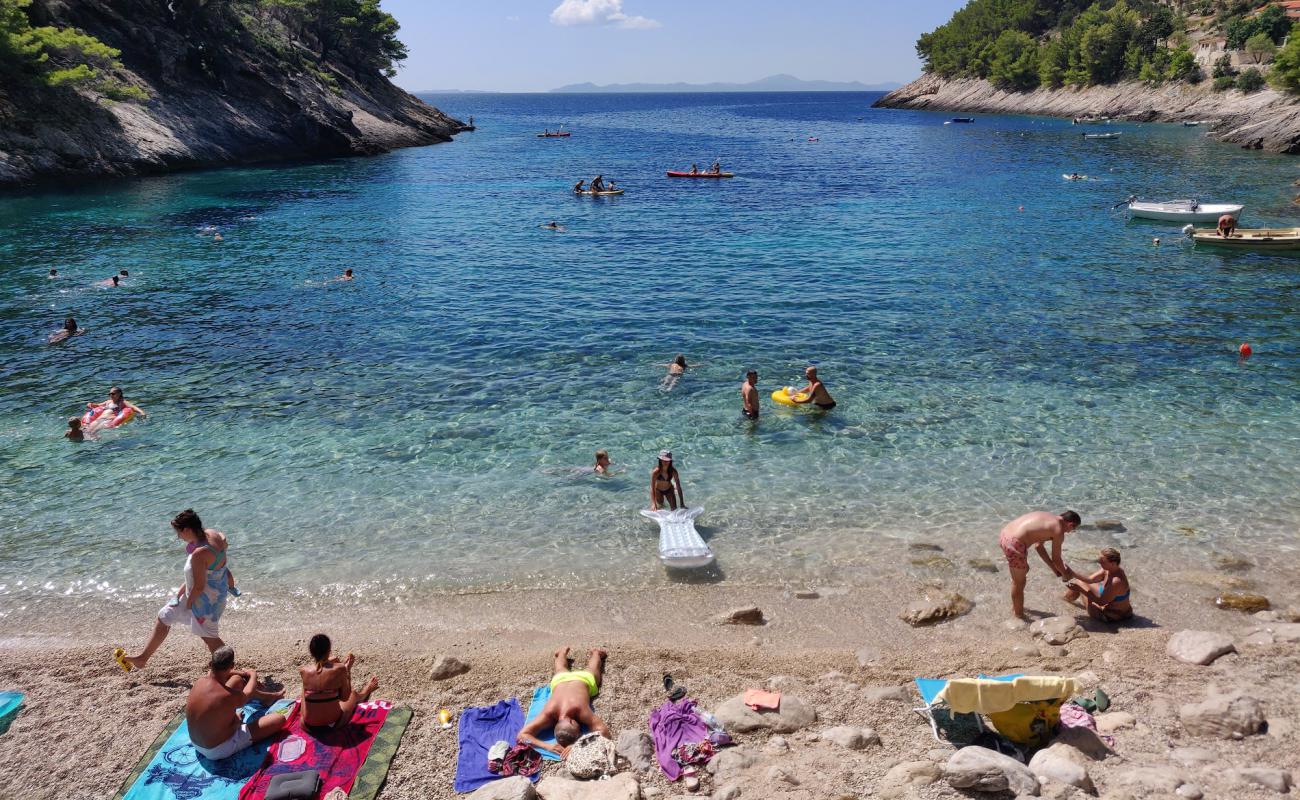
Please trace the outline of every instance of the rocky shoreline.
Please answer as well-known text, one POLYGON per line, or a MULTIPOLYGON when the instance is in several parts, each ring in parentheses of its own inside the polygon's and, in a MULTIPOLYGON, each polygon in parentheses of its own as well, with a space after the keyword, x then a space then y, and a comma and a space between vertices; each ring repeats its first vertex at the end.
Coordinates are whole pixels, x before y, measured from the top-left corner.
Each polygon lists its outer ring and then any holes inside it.
POLYGON ((302 47, 284 52, 249 43, 249 32, 222 30, 216 23, 181 19, 169 4, 145 0, 113 2, 90 1, 42 5, 43 22, 85 30, 122 53, 115 79, 148 93, 147 100, 114 102, 85 89, 15 84, 0 86, 0 189, 95 178, 139 175, 218 165, 382 153, 396 148, 447 142, 463 125, 392 84, 374 68, 356 68, 339 58, 322 58, 302 47))
POLYGON ((1214 138, 1248 148, 1280 153, 1300 153, 1300 99, 1267 89, 1247 95, 1235 90, 1213 92, 1207 80, 1198 85, 1174 84, 1153 87, 1137 81, 1082 88, 1038 89, 1031 92, 1006 92, 981 79, 947 79, 927 74, 877 100, 875 107, 943 111, 1054 116, 1066 118, 1100 116, 1144 122, 1202 121, 1213 124, 1209 132, 1214 138))

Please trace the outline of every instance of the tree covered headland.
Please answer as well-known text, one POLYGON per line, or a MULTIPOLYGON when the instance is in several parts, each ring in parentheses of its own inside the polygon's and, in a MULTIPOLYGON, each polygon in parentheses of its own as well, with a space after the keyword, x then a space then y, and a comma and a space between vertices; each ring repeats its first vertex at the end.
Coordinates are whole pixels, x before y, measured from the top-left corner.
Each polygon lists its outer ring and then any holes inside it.
MULTIPOLYGON (((289 67, 311 73, 333 87, 337 84, 328 69, 343 67, 361 80, 380 75, 392 76, 408 52, 396 35, 399 27, 395 19, 380 8, 380 0, 170 0, 159 23, 185 32, 197 70, 219 81, 219 52, 228 47, 269 56, 289 67)), ((67 87, 95 93, 110 100, 146 100, 148 92, 121 79, 121 51, 75 26, 48 24, 48 10, 33 5, 33 0, 0 0, 0 85, 38 91, 67 87)), ((98 0, 71 0, 70 6, 92 5, 98 0)))
POLYGON ((916 47, 927 72, 949 78, 985 78, 1003 90, 1028 91, 1040 87, 1085 86, 1125 80, 1198 82, 1205 77, 1195 60, 1187 42, 1188 13, 1202 15, 1225 36, 1229 48, 1271 54, 1264 42, 1278 46, 1291 35, 1285 47, 1277 51, 1270 77, 1280 89, 1300 92, 1300 23, 1293 27, 1280 6, 1272 4, 1257 12, 1258 0, 1175 0, 1176 6, 1149 0, 971 0, 945 24, 919 38, 916 47))

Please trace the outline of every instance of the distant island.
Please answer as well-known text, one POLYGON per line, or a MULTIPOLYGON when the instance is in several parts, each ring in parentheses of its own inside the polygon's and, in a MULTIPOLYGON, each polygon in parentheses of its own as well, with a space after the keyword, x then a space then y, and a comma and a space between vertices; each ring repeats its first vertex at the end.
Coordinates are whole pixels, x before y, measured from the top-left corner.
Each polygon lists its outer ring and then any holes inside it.
POLYGON ((896 82, 865 84, 856 81, 844 82, 815 80, 807 81, 785 74, 778 74, 747 83, 733 83, 719 82, 695 84, 681 82, 664 84, 638 83, 598 85, 589 82, 569 85, 549 90, 553 93, 655 93, 720 92, 779 92, 802 91, 888 91, 898 88, 903 84, 896 82))

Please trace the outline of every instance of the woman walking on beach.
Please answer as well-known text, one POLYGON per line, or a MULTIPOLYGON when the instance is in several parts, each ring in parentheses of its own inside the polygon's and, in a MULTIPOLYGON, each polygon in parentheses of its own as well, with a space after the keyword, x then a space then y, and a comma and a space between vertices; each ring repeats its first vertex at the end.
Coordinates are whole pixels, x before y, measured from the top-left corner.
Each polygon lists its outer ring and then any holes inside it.
POLYGON ((142 669, 167 636, 172 626, 187 625, 195 635, 200 636, 211 652, 224 645, 218 633, 219 621, 224 611, 227 597, 234 589, 234 579, 227 566, 227 537, 219 531, 204 528, 197 513, 191 509, 185 509, 172 520, 171 525, 177 536, 186 543, 188 556, 184 567, 185 581, 176 594, 158 613, 153 633, 142 651, 137 656, 127 656, 120 647, 114 653, 114 659, 123 670, 142 669))

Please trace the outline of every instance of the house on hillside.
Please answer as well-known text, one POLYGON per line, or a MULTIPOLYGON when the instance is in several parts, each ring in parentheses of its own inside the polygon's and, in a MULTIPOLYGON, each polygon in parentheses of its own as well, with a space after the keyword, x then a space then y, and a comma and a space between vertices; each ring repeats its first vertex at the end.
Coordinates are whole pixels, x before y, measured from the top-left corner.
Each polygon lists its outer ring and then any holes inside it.
POLYGON ((1278 0, 1275 2, 1268 3, 1255 9, 1254 14, 1262 13, 1269 5, 1277 5, 1282 7, 1289 19, 1300 21, 1300 0, 1278 0))

